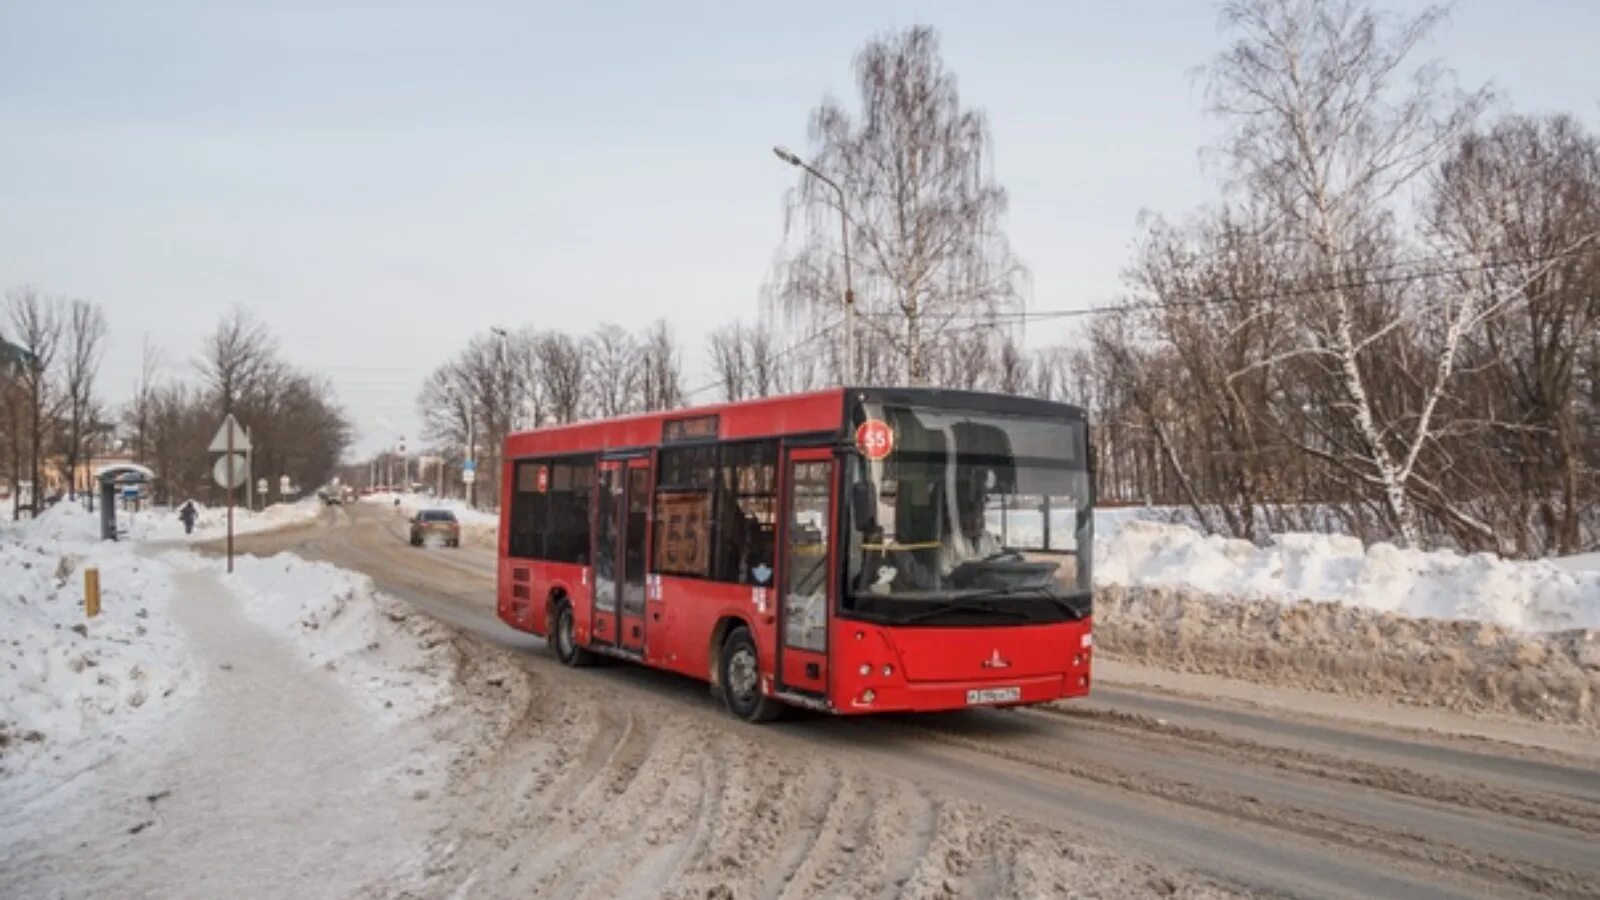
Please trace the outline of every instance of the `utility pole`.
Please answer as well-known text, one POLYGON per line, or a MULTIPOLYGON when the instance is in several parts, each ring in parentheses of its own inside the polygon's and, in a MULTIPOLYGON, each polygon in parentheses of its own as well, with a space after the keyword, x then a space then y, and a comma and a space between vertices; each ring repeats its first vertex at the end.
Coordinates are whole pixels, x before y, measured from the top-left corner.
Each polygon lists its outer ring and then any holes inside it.
POLYGON ((247 508, 253 511, 255 507, 255 500, 253 466, 253 442, 250 438, 248 429, 242 427, 248 446, 244 449, 246 468, 247 508))
MULTIPOLYGON (((475 463, 475 412, 469 412, 468 447, 467 459, 475 463)), ((467 503, 469 507, 475 508, 475 480, 466 484, 467 503)))
POLYGON ((855 312, 849 246, 849 225, 844 192, 838 184, 785 148, 780 146, 773 148, 773 152, 780 160, 802 169, 833 189, 837 194, 841 225, 844 284, 845 370, 845 382, 854 385, 856 363, 854 329, 855 312))

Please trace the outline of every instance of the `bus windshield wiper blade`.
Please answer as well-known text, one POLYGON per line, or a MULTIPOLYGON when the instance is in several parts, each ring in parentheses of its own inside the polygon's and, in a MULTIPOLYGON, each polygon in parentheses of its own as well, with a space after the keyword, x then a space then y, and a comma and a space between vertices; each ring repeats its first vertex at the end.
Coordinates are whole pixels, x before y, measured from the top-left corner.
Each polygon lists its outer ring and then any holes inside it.
POLYGON ((1070 614, 1075 618, 1083 618, 1086 613, 1077 601, 1084 596, 1080 594, 1062 595, 1046 586, 1029 586, 1031 587, 995 588, 965 597, 962 599, 979 601, 1007 597, 1018 597, 1041 598, 1049 601, 1059 609, 1070 614))
POLYGON ((910 624, 954 612, 971 612, 992 615, 1004 615, 1022 619, 1029 618, 1028 614, 1019 610, 1008 609, 978 602, 964 598, 951 601, 934 608, 924 610, 908 615, 902 619, 901 624, 910 624))

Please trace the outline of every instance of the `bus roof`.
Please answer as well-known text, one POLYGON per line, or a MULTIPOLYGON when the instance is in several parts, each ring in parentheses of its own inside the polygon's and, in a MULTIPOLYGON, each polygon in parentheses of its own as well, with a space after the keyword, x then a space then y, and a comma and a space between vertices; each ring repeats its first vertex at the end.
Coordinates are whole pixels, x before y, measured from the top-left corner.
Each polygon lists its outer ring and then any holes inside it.
POLYGON ((842 431, 848 395, 869 402, 901 403, 1021 415, 1052 415, 1075 419, 1084 418, 1081 408, 1062 403, 1001 394, 929 388, 851 388, 837 387, 809 392, 600 419, 513 433, 505 438, 505 458, 608 451, 657 446, 663 443, 663 425, 669 421, 690 423, 715 417, 714 439, 729 440, 842 431))

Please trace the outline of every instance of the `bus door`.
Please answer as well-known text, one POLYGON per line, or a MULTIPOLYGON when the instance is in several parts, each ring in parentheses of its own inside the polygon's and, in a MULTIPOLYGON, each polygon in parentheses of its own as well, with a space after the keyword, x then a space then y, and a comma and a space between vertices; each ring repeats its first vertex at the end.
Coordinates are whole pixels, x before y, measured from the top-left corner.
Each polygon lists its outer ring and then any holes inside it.
POLYGON ((631 459, 626 465, 626 480, 623 502, 618 505, 618 529, 622 545, 619 555, 622 561, 620 642, 623 649, 643 653, 645 629, 647 540, 651 484, 650 459, 646 457, 631 459))
POLYGON ((634 652, 642 652, 644 641, 645 580, 646 542, 650 483, 649 461, 646 457, 628 460, 601 460, 598 470, 593 574, 594 584, 591 634, 593 642, 615 646, 634 652))
POLYGON ((619 512, 625 509, 625 461, 601 460, 598 466, 595 495, 594 549, 592 555, 592 601, 590 635, 591 643, 616 645, 618 632, 617 614, 621 585, 618 550, 620 545, 618 520, 619 512))
POLYGON ((827 654, 827 627, 835 589, 832 574, 837 554, 833 532, 836 465, 831 450, 822 448, 788 449, 785 460, 784 525, 780 580, 780 639, 779 662, 782 688, 824 696, 828 689, 827 654))

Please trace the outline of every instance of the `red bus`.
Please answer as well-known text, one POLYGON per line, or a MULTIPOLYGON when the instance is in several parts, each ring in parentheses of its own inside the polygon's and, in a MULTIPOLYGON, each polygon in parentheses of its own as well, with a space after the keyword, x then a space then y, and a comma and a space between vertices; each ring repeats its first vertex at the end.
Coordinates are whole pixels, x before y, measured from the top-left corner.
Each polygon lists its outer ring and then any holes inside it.
POLYGON ((513 433, 504 443, 497 601, 499 618, 515 628, 546 637, 562 663, 583 666, 601 654, 709 680, 734 715, 754 722, 771 718, 786 704, 845 714, 1030 704, 1087 694, 1090 682, 1093 475, 1085 415, 1074 406, 1012 396, 928 389, 836 389, 513 433))

